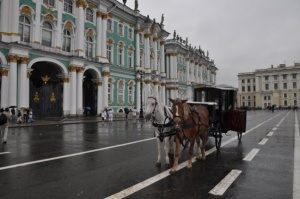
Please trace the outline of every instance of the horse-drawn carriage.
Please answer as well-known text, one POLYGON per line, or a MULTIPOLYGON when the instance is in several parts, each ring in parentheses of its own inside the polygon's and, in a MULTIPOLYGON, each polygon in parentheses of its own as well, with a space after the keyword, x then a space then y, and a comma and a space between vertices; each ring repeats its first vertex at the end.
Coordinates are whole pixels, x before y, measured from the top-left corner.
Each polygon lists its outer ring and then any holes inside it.
POLYGON ((173 142, 176 141, 176 146, 173 166, 170 172, 171 174, 175 173, 177 168, 180 145, 187 147, 186 142, 190 144, 189 152, 190 156, 187 167, 191 169, 192 165, 191 159, 193 154, 194 143, 197 143, 198 147, 196 160, 205 159, 205 147, 208 136, 214 136, 217 150, 220 150, 222 137, 222 133, 226 133, 230 130, 238 132, 238 139, 240 140, 242 136, 242 132, 245 132, 246 126, 246 111, 235 110, 236 102, 236 90, 232 88, 210 87, 195 88, 194 98, 194 102, 178 99, 170 99, 172 103, 171 109, 168 107, 160 103, 157 97, 149 96, 146 103, 146 107, 145 118, 152 121, 152 125, 156 127, 155 134, 157 138, 158 148, 158 153, 157 166, 160 166, 161 162, 161 155, 160 151, 161 147, 161 142, 165 141, 165 152, 166 166, 170 165, 168 154, 168 152, 173 150, 173 142), (200 148, 200 138, 202 141, 202 145, 200 148))
POLYGON ((207 86, 203 87, 195 88, 194 95, 194 102, 186 102, 191 105, 196 105, 200 104, 207 107, 210 116, 210 120, 209 135, 215 138, 215 143, 217 150, 221 150, 220 149, 222 138, 222 133, 226 133, 231 130, 232 131, 236 131, 239 141, 240 141, 242 137, 242 133, 246 130, 246 110, 236 110, 236 96, 237 92, 235 88, 229 87, 219 87, 207 86))

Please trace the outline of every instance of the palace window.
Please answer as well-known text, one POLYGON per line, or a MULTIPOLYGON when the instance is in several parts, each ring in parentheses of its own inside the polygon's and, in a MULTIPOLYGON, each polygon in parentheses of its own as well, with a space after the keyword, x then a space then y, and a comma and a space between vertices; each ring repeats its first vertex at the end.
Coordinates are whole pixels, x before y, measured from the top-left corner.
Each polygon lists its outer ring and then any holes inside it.
POLYGON ((64 11, 72 14, 73 12, 73 5, 72 0, 64 0, 64 11))
POLYGON ((269 84, 265 84, 265 90, 269 90, 269 84))
POLYGON ((273 76, 274 80, 278 80, 278 75, 275 75, 273 76))
POLYGON ((53 30, 52 26, 49 22, 45 22, 43 23, 42 34, 42 45, 51 47, 52 45, 52 38, 53 30))
POLYGON ((118 50, 118 60, 117 61, 119 62, 117 62, 119 66, 123 66, 123 48, 119 47, 118 50))
POLYGON ((49 6, 54 6, 55 1, 53 0, 43 0, 43 3, 46 4, 51 5, 49 6))
POLYGON ((274 83, 274 90, 277 90, 278 88, 278 84, 276 83, 274 83))
POLYGON ((19 29, 20 39, 22 42, 26 42, 29 43, 30 41, 30 31, 31 27, 30 20, 25 16, 20 16, 19 19, 19 29))
POLYGON ((283 83, 283 89, 287 89, 287 83, 283 83))
POLYGON ((91 22, 95 21, 93 19, 93 11, 89 8, 87 8, 86 11, 86 20, 90 22, 91 22))
POLYGON ((71 50, 71 39, 72 41, 70 30, 66 29, 63 31, 63 43, 62 50, 68 52, 72 51, 71 50))
POLYGON ((112 45, 108 44, 107 45, 107 58, 110 63, 112 63, 113 59, 112 54, 112 45))
POLYGON ((285 74, 281 75, 283 76, 283 79, 287 79, 287 75, 285 74))
POLYGON ((297 82, 293 82, 293 89, 297 89, 297 82))
POLYGON ((123 36, 124 35, 123 32, 123 28, 124 28, 123 24, 118 24, 118 34, 119 36, 123 36))
POLYGON ((111 19, 107 19, 107 29, 108 31, 112 31, 112 20, 111 19))
POLYGON ((113 101, 112 89, 112 85, 110 82, 108 85, 108 102, 110 105, 113 101))
POLYGON ((297 79, 297 74, 292 74, 292 78, 295 79, 297 79))
POLYGON ((134 102, 134 90, 132 86, 129 86, 128 89, 128 102, 129 104, 133 104, 134 102))
POLYGON ((124 103, 124 82, 122 81, 121 80, 118 84, 118 95, 117 100, 118 98, 118 103, 122 103, 120 104, 124 103))
POLYGON ((133 39, 133 30, 134 29, 130 28, 128 30, 128 37, 129 39, 133 39))
POLYGON ((133 51, 129 50, 128 51, 128 66, 129 68, 133 68, 133 59, 134 55, 133 57, 133 51))
POLYGON ((85 53, 86 57, 93 57, 93 50, 94 46, 92 37, 88 36, 86 38, 85 53))

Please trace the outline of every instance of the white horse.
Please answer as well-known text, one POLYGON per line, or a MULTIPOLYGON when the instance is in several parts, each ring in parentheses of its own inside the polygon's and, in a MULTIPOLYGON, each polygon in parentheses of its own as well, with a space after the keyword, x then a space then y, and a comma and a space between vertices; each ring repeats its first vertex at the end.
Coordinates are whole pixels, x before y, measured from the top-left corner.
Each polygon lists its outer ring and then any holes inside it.
POLYGON ((164 140, 165 162, 165 167, 168 168, 170 167, 169 153, 173 155, 174 153, 174 148, 173 144, 175 135, 172 131, 173 114, 171 112, 168 107, 162 104, 156 97, 150 96, 147 98, 146 105, 146 110, 144 115, 146 120, 148 120, 152 121, 152 124, 155 128, 155 135, 157 138, 157 144, 158 156, 156 166, 159 167, 161 166, 161 145, 164 140))

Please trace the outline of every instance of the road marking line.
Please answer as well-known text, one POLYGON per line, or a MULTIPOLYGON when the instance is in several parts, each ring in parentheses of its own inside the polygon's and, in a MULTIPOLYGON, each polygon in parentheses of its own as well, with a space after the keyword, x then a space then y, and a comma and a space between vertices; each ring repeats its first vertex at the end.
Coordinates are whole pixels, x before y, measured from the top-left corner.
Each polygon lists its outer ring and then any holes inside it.
MULTIPOLYGON (((162 176, 166 177, 170 175, 169 173, 170 169, 163 172, 144 181, 134 185, 119 192, 105 198, 106 199, 120 199, 128 196, 146 187, 151 185, 160 180, 163 179, 162 176)), ((278 116, 282 114, 281 112, 280 114, 278 114, 256 126, 248 130, 244 133, 243 134, 245 135, 259 127, 273 119, 278 116)), ((238 139, 237 136, 234 137, 228 140, 221 144, 221 147, 223 147, 232 142, 238 139)), ((181 169, 186 167, 187 163, 187 161, 184 162, 178 165, 178 167, 177 171, 181 170, 181 169)), ((207 156, 216 151, 216 148, 214 147, 206 151, 206 156, 207 156)), ((196 162, 195 158, 193 158, 192 163, 196 162)))
POLYGON ((266 135, 270 137, 271 136, 275 133, 274 132, 270 132, 266 135))
POLYGON ((0 155, 4 154, 8 154, 12 152, 1 152, 0 155))
POLYGON ((265 145, 265 144, 268 140, 268 138, 264 138, 257 144, 261 145, 265 145))
POLYGON ((277 127, 275 127, 271 130, 276 131, 277 129, 277 127))
POLYGON ((230 186, 237 178, 241 173, 243 171, 239 170, 231 170, 231 172, 221 181, 208 193, 218 196, 222 196, 230 186))
POLYGON ((247 161, 252 161, 252 160, 259 151, 261 149, 255 149, 255 148, 251 150, 249 154, 248 152, 248 155, 242 160, 247 161))
POLYGON ((102 151, 119 147, 130 145, 138 143, 145 142, 150 140, 157 139, 155 138, 156 137, 152 138, 136 141, 128 143, 112 146, 103 148, 86 151, 72 154, 60 156, 55 157, 46 159, 42 159, 40 160, 34 161, 18 164, 8 166, 0 167, 0 170, 4 170, 18 167, 30 165, 40 163, 56 160, 66 158, 75 156, 82 155, 95 152, 102 151))
POLYGON ((293 191, 293 199, 299 199, 300 197, 300 137, 298 120, 296 112, 295 113, 295 119, 294 132, 295 136, 294 141, 294 166, 293 191))

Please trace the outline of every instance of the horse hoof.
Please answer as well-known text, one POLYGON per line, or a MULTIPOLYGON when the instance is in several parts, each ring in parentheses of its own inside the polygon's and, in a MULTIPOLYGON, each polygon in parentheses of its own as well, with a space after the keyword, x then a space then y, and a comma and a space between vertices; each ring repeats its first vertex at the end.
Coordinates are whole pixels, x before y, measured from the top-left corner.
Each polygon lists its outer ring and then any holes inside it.
POLYGON ((200 160, 204 160, 203 161, 207 158, 204 156, 200 158, 202 159, 200 160))
POLYGON ((197 162, 198 161, 202 159, 200 157, 196 157, 197 162))
POLYGON ((169 174, 170 173, 172 175, 176 173, 176 170, 170 170, 169 174))
POLYGON ((156 167, 161 167, 161 163, 156 163, 156 167))
POLYGON ((192 170, 192 166, 187 166, 188 171, 189 170, 192 170))

